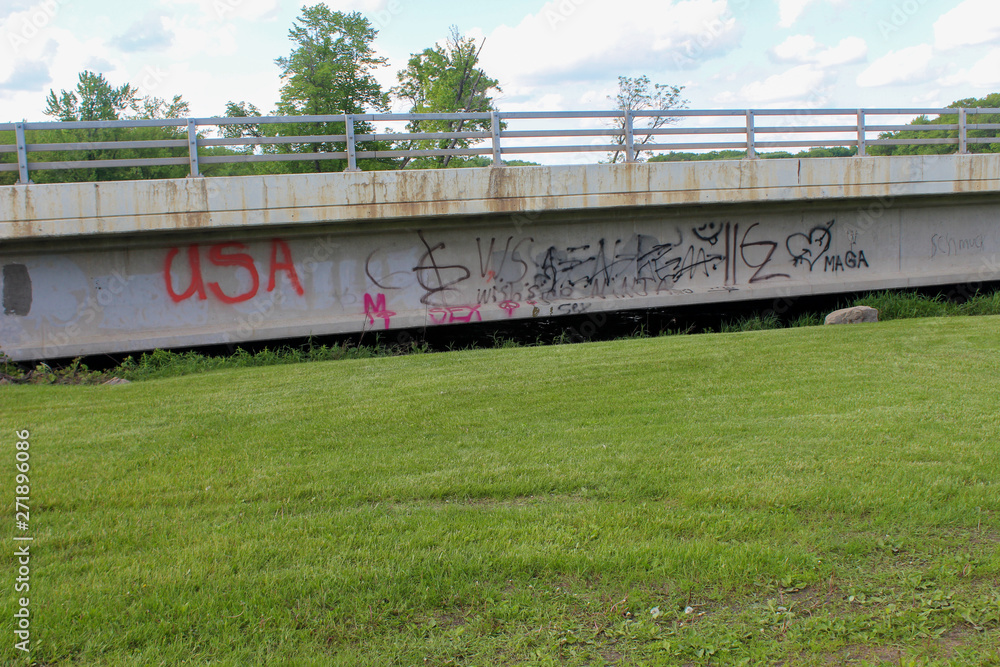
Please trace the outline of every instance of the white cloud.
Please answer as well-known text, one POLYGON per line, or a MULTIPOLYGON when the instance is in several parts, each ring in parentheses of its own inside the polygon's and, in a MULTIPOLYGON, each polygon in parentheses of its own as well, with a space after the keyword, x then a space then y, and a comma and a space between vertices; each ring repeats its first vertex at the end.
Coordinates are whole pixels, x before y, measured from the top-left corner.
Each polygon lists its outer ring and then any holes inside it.
POLYGON ((945 86, 952 86, 966 88, 972 87, 983 88, 991 88, 1000 84, 1000 47, 992 50, 981 59, 967 69, 949 73, 942 77, 940 83, 945 86))
POLYGON ((323 3, 335 11, 358 11, 366 13, 389 9, 391 5, 396 5, 401 4, 401 0, 327 0, 323 3))
POLYGON ((866 59, 868 51, 867 44, 863 39, 856 37, 849 37, 842 40, 834 47, 826 48, 810 35, 793 35, 773 48, 769 53, 772 60, 779 63, 805 64, 810 63, 817 64, 823 67, 837 66, 856 63, 866 59))
POLYGON ((41 57, 41 49, 53 36, 54 28, 53 23, 58 11, 40 7, 12 13, 0 21, 0 80, 4 79, 4 68, 9 67, 15 59, 36 58, 41 57))
POLYGON ((73 89, 77 85, 79 72, 95 61, 109 65, 103 72, 112 83, 119 85, 127 81, 121 66, 121 62, 103 41, 93 36, 82 38, 74 31, 57 26, 58 7, 52 8, 43 3, 37 3, 33 7, 21 12, 12 13, 0 22, 0 85, 6 85, 6 89, 0 88, 0 102, 6 112, 0 122, 26 118, 33 121, 48 120, 42 113, 47 90, 73 89), (25 80, 30 73, 33 80, 25 80))
MULTIPOLYGON (((25 118, 32 120, 48 120, 42 113, 45 97, 50 88, 56 91, 75 89, 80 71, 90 68, 103 74, 113 86, 131 82, 142 94, 168 98, 179 93, 192 103, 192 115, 206 116, 221 112, 230 97, 246 97, 268 111, 276 98, 277 74, 272 55, 262 56, 259 63, 244 55, 244 73, 226 74, 224 85, 220 85, 220 72, 204 64, 212 59, 238 54, 239 27, 230 23, 205 22, 199 13, 187 14, 181 11, 161 18, 163 28, 174 35, 173 42, 164 50, 151 54, 128 53, 119 48, 114 37, 84 34, 60 25, 58 16, 53 16, 51 23, 43 22, 37 8, 25 12, 15 13, 0 21, 0 46, 0 87, 7 81, 7 90, 0 89, 0 103, 5 112, 0 122, 25 118), (35 72, 37 83, 33 89, 16 90, 28 70, 35 72), (41 76, 43 68, 48 68, 48 82, 41 76), (12 33, 17 39, 5 38, 12 33)), ((249 1, 252 11, 263 11, 271 0, 249 1)), ((212 3, 202 2, 203 8, 211 9, 212 3)), ((238 0, 219 0, 234 3, 238 0)))
POLYGON ((824 87, 830 75, 811 64, 803 64, 760 81, 755 81, 742 86, 737 93, 728 92, 717 95, 714 102, 727 106, 751 107, 771 105, 780 102, 793 102, 809 107, 817 106, 817 102, 825 97, 824 87))
POLYGON ((168 18, 150 11, 141 19, 132 23, 120 34, 115 37, 114 41, 119 50, 126 52, 138 52, 152 50, 160 50, 167 47, 172 43, 174 36, 164 24, 169 22, 168 18))
POLYGON ((817 55, 817 62, 824 67, 838 66, 862 62, 866 60, 868 53, 867 43, 859 37, 848 37, 843 39, 835 46, 825 50, 817 55))
POLYGON ((857 85, 864 87, 877 87, 890 85, 918 83, 933 78, 934 69, 932 65, 934 58, 934 50, 932 46, 924 44, 892 51, 875 61, 857 77, 857 85))
POLYGON ((965 0, 953 9, 942 15, 934 24, 935 45, 938 49, 947 50, 965 46, 982 44, 1000 41, 1000 13, 997 9, 996 0, 965 0))
POLYGON ((194 60, 196 55, 203 54, 210 57, 222 57, 235 55, 239 52, 238 27, 232 24, 208 25, 190 17, 165 17, 163 21, 167 29, 173 33, 174 39, 163 61, 178 62, 194 60))
POLYGON ((922 107, 943 108, 953 100, 945 101, 942 96, 942 92, 940 88, 935 88, 925 92, 921 92, 910 97, 910 103, 915 106, 922 107))
POLYGON ((969 70, 967 80, 974 86, 981 87, 994 86, 1000 83, 1000 48, 991 51, 983 58, 974 64, 969 70))
POLYGON ((821 46, 813 36, 809 35, 794 35, 789 37, 783 42, 774 47, 769 53, 774 61, 784 63, 804 63, 810 61, 816 52, 821 46))
POLYGON ((779 27, 784 28, 789 28, 794 25, 804 12, 808 5, 815 0, 778 0, 779 10, 779 27))
POLYGON ((279 0, 161 0, 166 6, 194 5, 200 9, 203 17, 215 22, 227 22, 240 19, 250 21, 257 21, 275 18, 279 9, 279 0))
MULTIPOLYGON (((601 81, 615 84, 619 75, 647 74, 655 82, 664 82, 679 70, 695 68, 705 61, 727 53, 738 45, 742 31, 725 0, 634 0, 627 11, 608 12, 605 4, 580 0, 554 0, 545 4, 539 12, 527 16, 513 28, 502 24, 488 35, 481 59, 484 69, 499 79, 507 101, 517 102, 520 95, 538 97, 556 84, 564 88, 587 82, 589 90, 599 86, 601 81)), ((577 103, 575 96, 569 95, 568 104, 577 103)))

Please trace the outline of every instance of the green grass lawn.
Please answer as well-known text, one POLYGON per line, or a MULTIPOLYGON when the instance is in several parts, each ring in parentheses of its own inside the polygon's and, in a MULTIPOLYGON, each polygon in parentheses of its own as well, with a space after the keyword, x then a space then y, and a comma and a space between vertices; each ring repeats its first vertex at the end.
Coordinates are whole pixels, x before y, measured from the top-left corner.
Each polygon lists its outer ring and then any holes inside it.
MULTIPOLYGON (((0 386, 0 418, 9 508, 14 498, 14 430, 31 430, 32 654, 26 661, 6 632, 0 662, 49 664, 391 665, 603 664, 1000 665, 1000 317, 957 317, 515 349, 485 350, 230 370, 116 386, 0 386)), ((12 585, 6 585, 0 611, 10 624, 16 604, 12 585)), ((13 583, 17 564, 8 557, 4 576, 13 583)), ((13 511, 4 538, 13 553, 13 511)))

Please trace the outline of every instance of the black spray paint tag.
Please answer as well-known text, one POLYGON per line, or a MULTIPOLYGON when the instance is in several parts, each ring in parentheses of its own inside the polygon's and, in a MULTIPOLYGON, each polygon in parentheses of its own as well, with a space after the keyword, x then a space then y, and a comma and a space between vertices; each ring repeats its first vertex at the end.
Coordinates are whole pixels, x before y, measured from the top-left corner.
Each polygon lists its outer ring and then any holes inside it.
POLYGON ((32 302, 32 287, 30 277, 26 266, 22 264, 8 264, 3 266, 3 281, 2 304, 5 315, 28 316, 32 302))

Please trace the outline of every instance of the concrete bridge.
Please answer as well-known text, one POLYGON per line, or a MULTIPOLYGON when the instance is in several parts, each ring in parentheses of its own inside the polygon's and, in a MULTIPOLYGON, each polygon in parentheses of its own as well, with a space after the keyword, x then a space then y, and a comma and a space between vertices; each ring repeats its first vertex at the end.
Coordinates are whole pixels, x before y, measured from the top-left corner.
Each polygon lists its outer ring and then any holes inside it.
POLYGON ((361 331, 456 324, 875 289, 1000 280, 1000 154, 913 156, 909 157, 860 157, 367 172, 9 186, 0 187, 0 349, 16 361, 361 331))

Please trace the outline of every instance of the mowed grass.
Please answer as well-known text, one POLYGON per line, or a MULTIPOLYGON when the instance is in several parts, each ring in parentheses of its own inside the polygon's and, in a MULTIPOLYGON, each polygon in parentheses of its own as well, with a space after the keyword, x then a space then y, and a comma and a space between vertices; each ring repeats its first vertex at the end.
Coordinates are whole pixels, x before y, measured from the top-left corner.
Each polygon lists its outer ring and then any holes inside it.
MULTIPOLYGON (((115 386, 0 386, 0 419, 12 501, 15 428, 31 430, 32 626, 36 664, 403 665, 602 664, 1000 664, 1000 317, 960 317, 514 349, 485 350, 232 370, 115 386)), ((25 662, 7 633, 0 660, 25 662)), ((15 594, 5 585, 2 616, 12 618, 15 594)))

